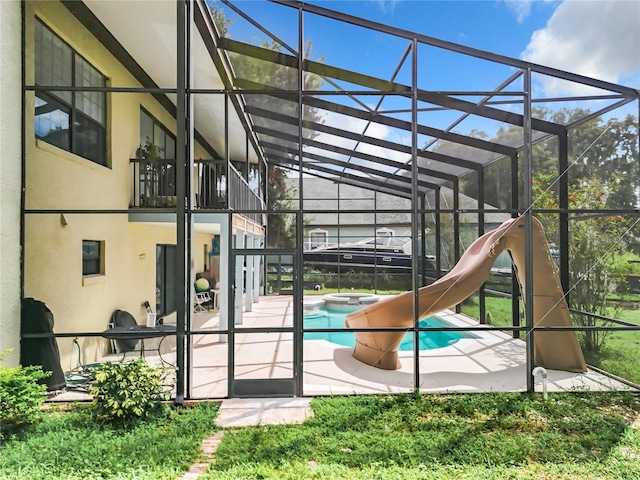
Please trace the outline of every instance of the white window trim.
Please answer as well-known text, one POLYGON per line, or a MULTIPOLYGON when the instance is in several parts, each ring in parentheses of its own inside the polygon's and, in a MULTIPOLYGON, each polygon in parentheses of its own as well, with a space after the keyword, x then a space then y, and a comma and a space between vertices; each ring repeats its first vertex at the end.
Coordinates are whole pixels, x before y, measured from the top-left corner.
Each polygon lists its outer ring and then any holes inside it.
POLYGON ((329 234, 328 230, 316 228, 318 229, 309 230, 308 235, 308 248, 311 249, 316 248, 322 246, 328 246, 328 240, 329 234), (320 235, 321 233, 324 237, 324 241, 319 245, 315 244, 313 237, 315 235, 320 235))

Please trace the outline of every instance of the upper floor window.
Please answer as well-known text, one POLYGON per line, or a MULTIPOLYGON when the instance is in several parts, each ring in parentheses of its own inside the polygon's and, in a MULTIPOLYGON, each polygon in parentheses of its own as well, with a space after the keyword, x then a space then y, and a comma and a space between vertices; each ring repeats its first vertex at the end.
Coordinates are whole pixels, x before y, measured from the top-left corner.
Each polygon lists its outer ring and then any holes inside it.
MULTIPOLYGON (((36 137, 101 165, 107 165, 106 142, 106 93, 102 91, 49 91, 37 90, 35 96, 35 131, 36 137)), ((36 19, 35 26, 35 82, 37 86, 106 87, 107 80, 103 75, 40 21, 36 19)))
POLYGON ((140 115, 140 146, 148 150, 151 145, 156 147, 154 150, 159 159, 166 159, 175 160, 176 156, 176 141, 175 136, 171 133, 157 120, 145 110, 141 108, 140 115))

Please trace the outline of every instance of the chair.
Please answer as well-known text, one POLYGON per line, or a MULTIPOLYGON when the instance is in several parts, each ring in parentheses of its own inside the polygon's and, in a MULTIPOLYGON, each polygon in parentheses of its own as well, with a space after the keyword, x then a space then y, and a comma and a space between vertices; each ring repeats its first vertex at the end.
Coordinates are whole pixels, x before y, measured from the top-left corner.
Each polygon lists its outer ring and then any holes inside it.
MULTIPOLYGON (((112 314, 110 322, 108 326, 109 328, 124 327, 131 327, 137 325, 135 318, 128 312, 117 309, 112 314)), ((112 349, 113 353, 122 353, 126 354, 127 352, 134 351, 139 341, 144 341, 135 337, 123 340, 112 340, 112 349)))
POLYGON ((194 312, 198 313, 199 312, 205 312, 210 308, 207 308, 211 305, 212 301, 209 291, 205 291, 201 292, 196 292, 194 306, 194 312))
POLYGON ((219 308, 219 296, 220 292, 219 285, 215 288, 210 289, 210 293, 212 296, 212 306, 214 310, 219 308))
POLYGON ((209 279, 211 278, 202 274, 198 276, 198 277, 194 286, 196 293, 194 301, 194 312, 204 312, 210 309, 210 308, 214 302, 211 294, 212 282, 215 286, 215 280, 209 279))

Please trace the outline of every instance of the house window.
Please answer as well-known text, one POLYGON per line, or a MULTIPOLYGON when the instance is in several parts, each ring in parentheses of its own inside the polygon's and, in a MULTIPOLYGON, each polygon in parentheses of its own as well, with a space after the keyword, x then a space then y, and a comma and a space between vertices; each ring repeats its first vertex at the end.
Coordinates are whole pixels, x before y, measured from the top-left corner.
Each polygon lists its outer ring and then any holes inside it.
POLYGON ((87 240, 83 240, 82 251, 82 257, 83 261, 82 265, 83 276, 96 275, 104 274, 104 264, 103 259, 104 245, 102 241, 87 240))
POLYGON ((143 200, 146 206, 168 206, 175 205, 174 200, 176 193, 176 170, 175 166, 176 150, 176 141, 174 136, 159 122, 145 110, 141 108, 140 115, 140 149, 138 157, 148 163, 143 166, 143 182, 141 189, 143 200))
POLYGON ((328 242, 328 230, 316 229, 309 232, 309 249, 317 248, 323 246, 327 246, 328 242))
POLYGON ((157 147, 158 158, 174 160, 176 157, 176 143, 175 136, 171 133, 157 120, 145 110, 141 108, 140 115, 140 146, 145 150, 151 145, 157 147))
MULTIPOLYGON (((37 138, 101 165, 107 165, 106 144, 106 93, 94 91, 47 91, 37 90, 35 96, 35 134, 37 138)), ((41 86, 105 87, 107 82, 104 76, 40 21, 36 19, 35 26, 35 84, 41 86)))

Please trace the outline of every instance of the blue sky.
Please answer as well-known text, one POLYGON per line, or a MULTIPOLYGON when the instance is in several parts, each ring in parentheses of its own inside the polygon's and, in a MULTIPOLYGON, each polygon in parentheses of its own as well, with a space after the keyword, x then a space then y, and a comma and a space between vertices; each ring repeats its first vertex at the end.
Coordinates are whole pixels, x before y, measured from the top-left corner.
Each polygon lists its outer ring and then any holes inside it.
POLYGON ((442 39, 510 56, 518 57, 527 45, 533 31, 544 27, 547 20, 553 12, 555 3, 547 2, 540 2, 530 5, 529 13, 525 15, 517 13, 507 3, 499 1, 436 1, 414 0, 368 0, 352 1, 330 0, 309 2, 320 6, 442 39))
MULTIPOLYGON (((333 10, 495 53, 528 60, 538 63, 640 89, 640 0, 471 0, 464 1, 396 0, 312 0, 307 2, 333 10)), ((340 29, 333 35, 320 27, 314 28, 314 24, 330 25, 320 19, 306 17, 308 37, 313 40, 315 55, 324 55, 328 64, 339 64, 341 55, 348 56, 347 61, 354 70, 361 71, 361 64, 375 60, 382 73, 394 68, 404 47, 386 39, 374 39, 355 28, 340 29), (352 55, 354 50, 361 53, 356 56, 352 55)), ((296 31, 290 27, 296 24, 296 11, 261 0, 241 0, 234 2, 277 35, 282 36, 291 46, 296 47, 296 31)), ((231 32, 237 38, 249 41, 250 32, 243 29, 242 20, 237 18, 231 32)), ((563 87, 550 84, 549 88, 557 93, 563 87)))
MULTIPOLYGON (((488 0, 446 1, 416 0, 312 0, 307 2, 336 11, 448 41, 640 89, 640 0, 488 0)), ((322 56, 327 64, 386 79, 390 78, 408 44, 406 40, 305 14, 305 38, 313 41, 313 59, 322 56)), ((514 72, 513 68, 428 47, 419 47, 419 87, 428 90, 452 91, 456 90, 491 91, 514 72)), ((237 0, 233 2, 293 48, 297 47, 297 10, 261 0, 237 0)), ((562 97, 593 93, 578 84, 559 81, 555 78, 536 76, 534 80, 534 94, 537 98, 562 97)), ((258 43, 264 35, 246 26, 243 20, 223 6, 226 14, 234 20, 231 32, 233 38, 258 43)), ((457 130, 467 132, 475 128, 494 134, 498 125, 477 118, 468 120, 457 130)), ((430 113, 432 122, 444 129, 460 114, 451 111, 430 113)), ((397 80, 401 83, 410 84, 410 63, 406 62, 397 80)), ((382 109, 402 108, 402 99, 386 99, 382 109)), ((593 110, 601 108, 602 103, 566 104, 570 109, 577 106, 593 110)), ((388 138, 394 136, 390 132, 380 132, 380 136, 388 138)), ((637 103, 629 110, 637 115, 637 103)), ((366 103, 373 104, 377 100, 369 98, 366 103)), ((507 108, 517 111, 518 104, 507 108)), ((479 101, 479 96, 468 100, 479 101)))

